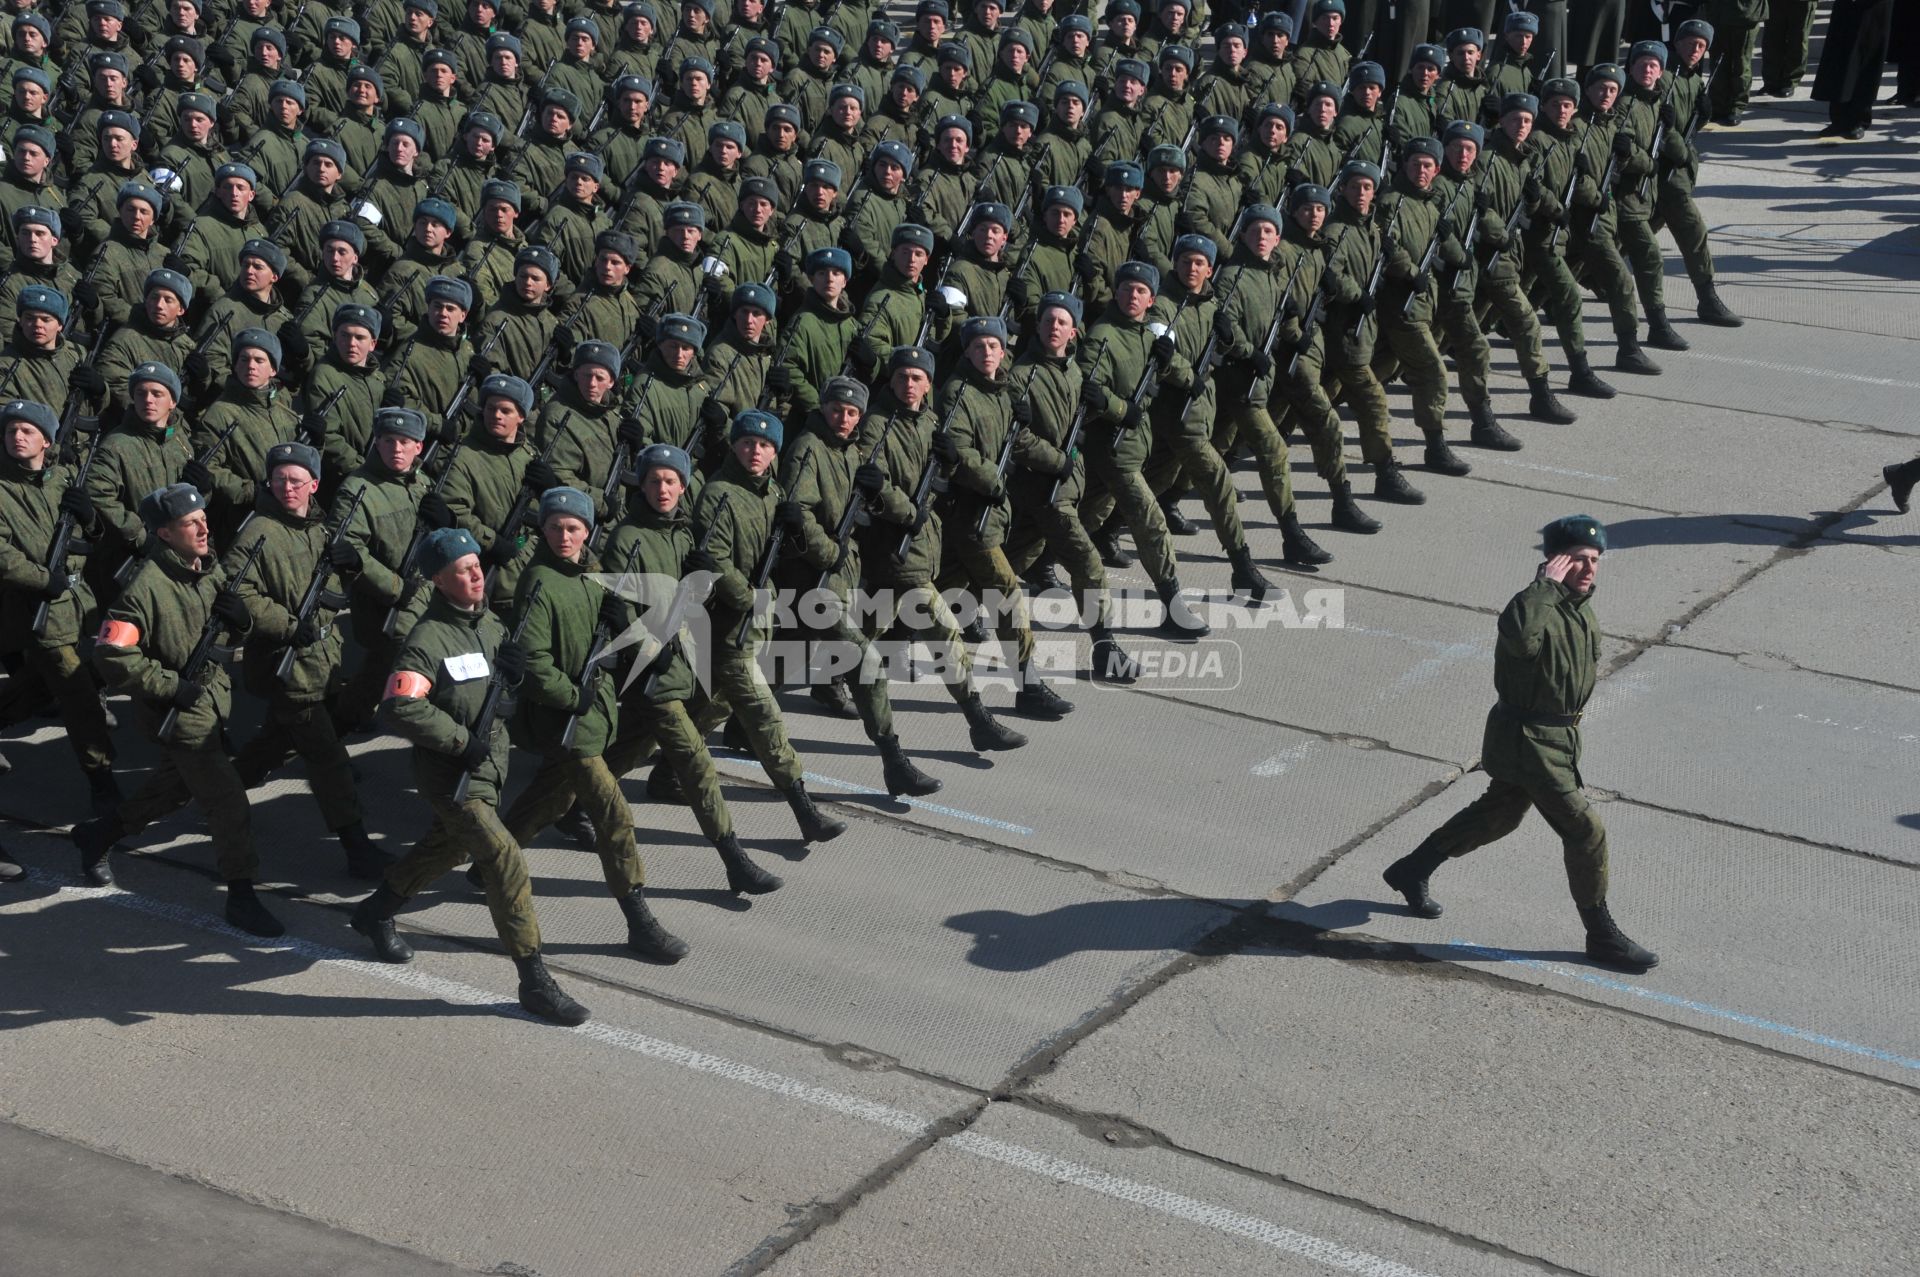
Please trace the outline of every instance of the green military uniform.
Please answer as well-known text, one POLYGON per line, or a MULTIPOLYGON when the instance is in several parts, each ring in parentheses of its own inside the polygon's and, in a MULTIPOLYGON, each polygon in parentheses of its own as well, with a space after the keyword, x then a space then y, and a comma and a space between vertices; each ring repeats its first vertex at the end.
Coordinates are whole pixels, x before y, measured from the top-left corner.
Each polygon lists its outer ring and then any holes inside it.
POLYGON ((403 580, 399 571, 417 531, 418 509, 427 487, 417 467, 395 474, 376 454, 343 479, 332 503, 332 518, 337 526, 356 493, 361 498, 342 540, 360 554, 359 568, 345 575, 356 646, 361 649, 361 663, 337 697, 340 722, 356 727, 370 720, 381 699, 408 622, 419 613, 421 582, 403 580), (388 616, 397 607, 401 614, 389 634, 388 616))
MULTIPOLYGON (((940 589, 969 588, 977 599, 998 593, 1001 601, 994 618, 999 639, 1014 648, 1024 682, 1032 660, 1034 644, 1025 594, 1003 548, 1011 516, 1005 480, 998 469, 1008 436, 1016 427, 1009 379, 1003 374, 988 379, 962 355, 961 373, 943 384, 936 398, 959 455, 951 469, 942 568, 935 582, 940 589)), ((975 330, 991 336, 1005 333, 997 318, 971 321, 959 331, 963 348, 975 330)))
POLYGON ((1158 370, 1150 367, 1155 335, 1147 326, 1149 322, 1164 322, 1170 316, 1150 310, 1141 320, 1129 319, 1114 301, 1090 330, 1077 353, 1084 379, 1081 392, 1088 407, 1085 452, 1090 481, 1081 505, 1082 521, 1095 534, 1117 510, 1129 527, 1143 567, 1156 586, 1164 588, 1176 579, 1177 568, 1167 523, 1142 473, 1153 440, 1146 420, 1128 422, 1133 398, 1143 379, 1154 377, 1158 370))

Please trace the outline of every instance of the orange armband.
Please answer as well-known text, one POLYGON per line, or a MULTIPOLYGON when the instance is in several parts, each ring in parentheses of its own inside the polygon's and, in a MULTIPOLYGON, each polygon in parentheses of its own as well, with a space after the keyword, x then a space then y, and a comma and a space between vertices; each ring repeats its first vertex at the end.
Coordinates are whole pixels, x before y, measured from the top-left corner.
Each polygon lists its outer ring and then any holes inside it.
POLYGON ((390 677, 385 688, 384 699, 404 698, 411 699, 424 698, 431 692, 432 682, 421 674, 409 671, 396 671, 390 677))
POLYGON ((97 635, 97 640, 100 644, 121 648, 133 648, 138 646, 141 636, 138 627, 130 622, 112 619, 105 619, 97 635))

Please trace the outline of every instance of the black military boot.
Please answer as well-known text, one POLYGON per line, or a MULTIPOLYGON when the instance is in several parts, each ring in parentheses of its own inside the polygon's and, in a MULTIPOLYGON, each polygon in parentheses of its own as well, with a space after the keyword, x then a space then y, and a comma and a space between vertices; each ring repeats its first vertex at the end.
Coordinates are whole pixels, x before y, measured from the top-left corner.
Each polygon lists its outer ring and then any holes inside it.
POLYGON ((1648 321, 1647 344, 1655 348, 1670 351, 1684 351, 1689 349, 1689 343, 1671 325, 1664 309, 1654 310, 1650 308, 1648 312, 1648 321))
POLYGON ((1917 482, 1920 482, 1920 459, 1883 467, 1883 477, 1889 486, 1889 494, 1899 512, 1908 513, 1910 506, 1910 495, 1917 482))
POLYGON ((1521 449, 1522 442, 1506 431, 1494 414, 1489 400, 1467 405, 1471 423, 1470 442, 1477 446, 1503 451, 1516 451, 1521 449))
POLYGON ((395 859, 379 849, 370 839, 362 822, 357 821, 336 831, 336 835, 346 853, 347 876, 362 881, 376 881, 383 877, 395 859))
POLYGON ((104 767, 86 772, 89 789, 92 814, 96 817, 111 815, 124 798, 111 767, 104 767))
POLYGON ((1231 567, 1230 585, 1233 590, 1246 596, 1251 605, 1261 604, 1272 589, 1272 583, 1260 572, 1249 547, 1244 545, 1228 553, 1231 567))
POLYGON ((853 702, 850 691, 844 678, 836 676, 825 682, 814 682, 809 689, 809 697, 829 715, 842 718, 858 718, 858 711, 853 702))
POLYGON ((1471 473, 1470 465, 1458 457, 1451 449, 1443 433, 1436 431, 1427 435, 1424 456, 1424 465, 1430 470, 1440 474, 1458 477, 1471 473))
POLYGON ((13 769, 11 761, 2 753, 0 753, 0 777, 9 774, 13 769))
POLYGON ((1028 743, 1026 736, 999 723, 983 703, 975 691, 961 702, 963 716, 969 727, 972 747, 977 752, 1007 751, 1019 748, 1028 743))
POLYGON ((591 817, 577 801, 555 822, 555 830, 574 843, 587 848, 597 847, 597 835, 591 817))
POLYGON ((1423 504, 1427 497, 1407 480, 1397 460, 1390 459, 1375 465, 1375 499, 1401 504, 1414 505, 1423 504))
POLYGON ((380 961, 393 964, 406 964, 414 958, 414 951, 397 933, 393 919, 406 903, 405 899, 384 883, 357 905, 350 919, 350 926, 370 941, 380 961))
POLYGON ((977 612, 961 629, 961 636, 965 642, 976 645, 983 644, 990 640, 991 634, 985 612, 977 612))
POLYGON ((681 960, 689 951, 686 943, 665 930, 651 912, 643 896, 644 888, 636 887, 632 892, 616 899, 629 927, 627 948, 654 961, 670 964, 681 960))
POLYGON ((784 794, 798 822, 803 842, 827 842, 843 834, 847 828, 846 822, 822 813, 806 790, 803 780, 796 780, 784 794))
POLYGON ((268 938, 282 936, 285 931, 283 924, 268 911, 255 894, 253 881, 245 879, 228 881, 225 909, 225 920, 232 926, 253 935, 268 938))
POLYGON ((19 881, 25 878, 27 871, 2 848, 0 848, 0 883, 9 883, 19 881))
POLYGON ((1719 296, 1713 283, 1710 281, 1696 290, 1698 298, 1697 317, 1701 322, 1714 326, 1725 327, 1743 327, 1744 320, 1729 309, 1719 296))
POLYGON ((1529 414, 1535 419, 1554 424, 1573 424, 1578 417, 1559 400, 1546 378, 1536 382, 1529 382, 1530 397, 1529 414))
POLYGON ((1022 683, 1013 707, 1015 712, 1027 717, 1047 721, 1057 721, 1073 710, 1073 704, 1057 693, 1029 664, 1022 671, 1022 683))
POLYGON ((538 953, 513 959, 520 978, 518 993, 520 1005, 533 1016, 571 1028, 587 1022, 590 1013, 587 1008, 560 989, 546 968, 538 953))
POLYGON ((88 886, 103 887, 114 885, 114 878, 108 858, 109 849, 126 833, 117 816, 105 816, 78 823, 73 828, 71 836, 80 852, 80 874, 88 886))
POLYGON ((1156 592, 1163 606, 1164 616, 1160 629, 1164 633, 1178 637, 1197 638, 1210 634, 1210 626, 1205 617, 1187 604, 1183 596, 1180 584, 1176 579, 1156 587, 1156 592))
POLYGON ((1423 843, 1407 855, 1391 864, 1381 875, 1388 886, 1405 897, 1408 910, 1417 917, 1438 918, 1443 912, 1441 905, 1429 895, 1428 880, 1432 873, 1446 858, 1423 843))
POLYGON ((1043 553, 1042 557, 1033 564, 1024 577, 1024 583, 1030 594, 1036 595, 1056 590, 1065 590, 1067 586, 1058 575, 1056 563, 1051 553, 1043 553))
POLYGON ((1332 487, 1331 523, 1334 528, 1345 531, 1366 534, 1378 532, 1382 525, 1359 508, 1354 500, 1350 481, 1342 480, 1332 487))
POLYGON ((1569 393, 1589 398, 1608 399, 1616 397, 1616 389, 1593 373, 1587 354, 1583 351, 1568 351, 1570 371, 1568 387, 1569 393))
POLYGON ((1134 556, 1120 546, 1113 525, 1108 526, 1094 533, 1091 538, 1104 566, 1115 569, 1123 569, 1133 566, 1135 562, 1134 556))
POLYGON ((1103 625, 1096 625, 1091 628, 1092 644, 1090 674, 1095 681, 1124 685, 1135 683, 1142 673, 1138 662, 1122 648, 1111 629, 1103 625))
POLYGON ((728 718, 722 730, 722 744, 724 748, 749 755, 753 755, 752 741, 737 715, 728 718))
POLYGON ((1586 929, 1586 951, 1589 957, 1601 964, 1638 972, 1653 968, 1658 962, 1657 955, 1624 935, 1612 918, 1608 907, 1604 901, 1597 905, 1580 907, 1579 912, 1586 929))
POLYGON ((1176 535, 1191 535, 1199 531, 1198 525, 1184 515, 1180 507, 1180 500, 1178 496, 1170 492, 1159 499, 1159 505, 1169 530, 1176 535))
POLYGON ((1644 351, 1633 331, 1617 335, 1615 371, 1638 375, 1659 375, 1663 370, 1644 351))
POLYGON ((874 742, 882 758, 884 783, 889 795, 923 797, 938 792, 942 787, 941 781, 923 772, 913 763, 900 743, 897 734, 879 736, 874 742))
POLYGON ((660 760, 650 772, 646 785, 646 792, 649 800, 666 804, 680 805, 688 801, 677 776, 665 760, 660 760))
POLYGON ((1316 543, 1306 532, 1300 523, 1297 512, 1290 510, 1281 518, 1280 524, 1283 541, 1283 562, 1294 567, 1314 568, 1331 562, 1334 556, 1316 543))
POLYGON ((739 843, 736 835, 729 833, 716 840, 715 845, 726 870, 729 891, 735 894, 766 894, 781 888, 784 879, 763 869, 751 861, 739 843))

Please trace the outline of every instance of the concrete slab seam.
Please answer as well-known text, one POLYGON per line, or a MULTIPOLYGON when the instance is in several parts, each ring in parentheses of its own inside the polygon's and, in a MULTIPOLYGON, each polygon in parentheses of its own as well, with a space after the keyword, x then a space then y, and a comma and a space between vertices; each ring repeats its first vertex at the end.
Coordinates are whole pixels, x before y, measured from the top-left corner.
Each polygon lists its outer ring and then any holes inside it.
MULTIPOLYGON (((1251 1216, 1145 1184, 1116 1177, 1030 1149, 964 1131, 943 1142, 970 1154, 1121 1200, 1195 1224, 1278 1248, 1336 1269, 1372 1277, 1426 1277, 1419 1270, 1251 1216)), ((245 933, 208 914, 116 887, 81 888, 60 877, 37 869, 28 871, 31 880, 78 899, 93 899, 226 937, 253 949, 292 953, 309 960, 427 992, 462 1005, 492 1008, 502 1017, 542 1023, 486 989, 411 969, 357 959, 344 952, 300 938, 264 939, 245 933)), ((935 1124, 902 1110, 614 1026, 591 1023, 567 1031, 579 1037, 743 1085, 902 1133, 923 1137, 935 1124)))
POLYGON ((1475 956, 1545 972, 1666 1006, 1690 1011, 1911 1070, 1920 1070, 1920 1060, 1704 1002, 1654 990, 1595 973, 1582 971, 1540 959, 1528 958, 1514 952, 1461 940, 1452 940, 1446 943, 1448 948, 1475 956))

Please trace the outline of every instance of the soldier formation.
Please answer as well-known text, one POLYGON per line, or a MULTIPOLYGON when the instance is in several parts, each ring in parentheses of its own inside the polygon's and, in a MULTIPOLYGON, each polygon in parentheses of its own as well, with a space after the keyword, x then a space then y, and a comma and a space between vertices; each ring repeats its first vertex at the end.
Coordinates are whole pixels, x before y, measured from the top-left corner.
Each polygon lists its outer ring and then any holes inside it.
POLYGON ((1179 577, 1184 497, 1197 492, 1231 567, 1235 602, 1258 607, 1272 588, 1246 539, 1230 468, 1249 454, 1293 569, 1329 562, 1295 508, 1289 444, 1304 435, 1341 533, 1381 529, 1355 496, 1342 431, 1351 413, 1378 502, 1423 502, 1395 450, 1390 384, 1403 383, 1431 475, 1468 473, 1445 428, 1451 385, 1480 448, 1521 448, 1492 408, 1490 330, 1506 336, 1539 421, 1572 423, 1546 350, 1550 326, 1572 396, 1613 397, 1587 356, 1583 289, 1607 305, 1618 373, 1658 375, 1646 349, 1686 349, 1664 305, 1661 226, 1673 233, 1706 324, 1740 324, 1717 296, 1705 224, 1693 199, 1698 133, 1746 77, 1700 20, 1573 74, 1535 51, 1539 17, 1511 11, 1498 30, 1408 31, 1400 13, 1348 30, 1343 0, 1253 14, 1178 1, 1107 0, 1096 17, 1061 0, 918 2, 907 31, 864 0, 376 0, 338 11, 320 0, 17 0, 8 10, 0 415, 8 722, 57 709, 96 806, 73 833, 88 882, 109 884, 112 846, 193 799, 205 810, 233 926, 267 936, 282 929, 257 896, 248 792, 297 754, 351 875, 380 883, 352 918, 385 961, 411 958, 392 921, 408 899, 469 858, 533 1012, 573 1024, 587 1015, 544 971, 521 848, 554 823, 597 850, 636 952, 666 962, 687 952, 650 911, 622 777, 656 755, 648 795, 690 805, 737 893, 781 886, 739 846, 706 742, 715 727, 761 762, 810 842, 845 829, 815 806, 759 658, 774 629, 833 657, 807 679, 822 711, 859 718, 896 796, 937 791, 895 733, 883 641, 904 634, 934 653, 979 752, 1026 745, 980 698, 969 645, 996 631, 1018 680, 1011 711, 1044 722, 1073 708, 1038 670, 1027 597, 1067 580, 1092 643, 1092 677, 1125 683, 1140 669, 1117 638, 1105 571, 1140 561, 1174 637, 1207 632, 1179 577), (432 831, 396 864, 370 839, 344 738, 378 724, 409 740, 432 831), (119 793, 105 692, 129 693, 163 759, 135 795, 119 793), (235 749, 228 648, 266 725, 235 749), (509 723, 539 774, 502 810, 509 723), (830 605, 775 618, 765 591, 808 593, 830 605), (973 629, 948 604, 957 594, 994 603, 973 629))

